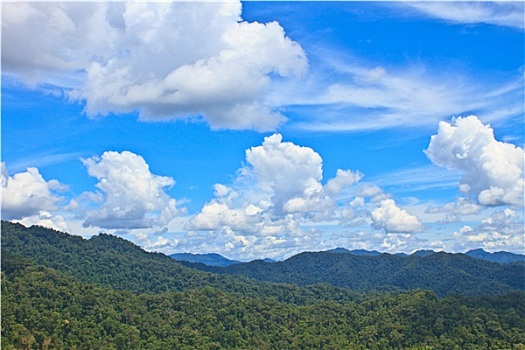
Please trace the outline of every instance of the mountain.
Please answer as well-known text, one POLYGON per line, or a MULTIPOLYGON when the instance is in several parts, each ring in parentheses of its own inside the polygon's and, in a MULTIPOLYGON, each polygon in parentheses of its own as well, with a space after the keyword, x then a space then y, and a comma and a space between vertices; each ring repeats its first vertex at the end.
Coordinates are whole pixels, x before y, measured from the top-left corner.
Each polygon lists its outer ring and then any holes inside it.
POLYGON ((299 303, 315 296, 314 289, 323 284, 332 286, 323 290, 323 298, 336 298, 339 292, 347 299, 356 298, 348 290, 363 292, 421 289, 432 290, 440 296, 455 293, 470 295, 498 294, 513 290, 525 290, 525 262, 502 264, 477 259, 461 254, 437 253, 422 257, 416 256, 401 257, 387 254, 373 256, 322 252, 298 254, 284 261, 270 263, 260 260, 221 267, 179 262, 163 254, 147 252, 129 241, 107 234, 100 234, 88 239, 37 226, 27 228, 18 224, 2 222, 2 258, 6 252, 23 257, 29 257, 36 263, 68 274, 83 282, 104 284, 118 290, 128 290, 139 293, 150 292, 156 293, 173 290, 183 290, 211 286, 230 292, 242 291, 246 294, 273 296, 279 300, 287 300, 292 290, 298 295, 294 297, 299 303), (315 288, 305 291, 292 285, 315 288), (278 285, 260 282, 280 283, 278 285))
MULTIPOLYGON (((225 267, 205 267, 205 271, 233 275, 242 275, 260 280, 281 283, 292 283, 303 286, 321 283, 360 291, 425 289, 434 291, 441 296, 453 293, 472 295, 497 294, 513 290, 525 290, 525 263, 500 264, 472 258, 462 254, 437 253, 424 256, 415 255, 406 257, 387 254, 381 254, 376 256, 319 252, 304 252, 283 261, 270 264, 260 261, 236 264, 225 267)), ((194 266, 199 269, 204 266, 194 266)))
POLYGON ((525 293, 517 292, 499 296, 481 298, 454 296, 441 299, 431 292, 418 290, 400 294, 372 294, 362 301, 320 301, 307 305, 299 305, 229 293, 210 287, 174 292, 135 294, 125 290, 116 290, 104 285, 83 283, 62 272, 35 264, 26 259, 8 254, 2 257, 2 349, 70 349, 85 350, 94 349, 153 350, 176 349, 248 349, 440 349, 451 348, 474 349, 523 349, 525 341, 525 293))
POLYGON ((206 265, 213 266, 227 266, 238 263, 241 261, 231 260, 226 258, 221 255, 215 253, 203 254, 181 253, 168 255, 172 258, 178 261, 183 261, 195 263, 202 263, 206 265))
MULTIPOLYGON (((478 259, 500 263, 506 263, 521 262, 525 261, 525 255, 517 254, 503 251, 492 253, 487 252, 482 249, 474 249, 476 250, 471 250, 465 253, 465 255, 478 259)), ((333 249, 327 250, 324 252, 333 253, 348 253, 361 256, 377 256, 383 254, 389 254, 387 253, 381 253, 375 250, 371 251, 359 249, 355 250, 349 250, 345 248, 339 247, 333 249)), ((411 254, 401 253, 392 254, 401 257, 416 256, 423 257, 437 253, 432 250, 418 250, 411 254)))
POLYGON ((430 255, 437 253, 436 252, 432 250, 419 250, 415 252, 410 255, 424 257, 430 255))
POLYGON ((361 249, 349 250, 345 248, 338 247, 333 249, 327 250, 324 252, 333 253, 349 253, 351 254, 363 256, 363 255, 368 256, 375 256, 383 254, 379 252, 374 250, 375 251, 370 251, 361 249))
MULTIPOLYGON (((2 221, 1 271, 2 349, 127 349, 364 349, 483 348, 508 349, 525 347, 525 291, 516 291, 493 296, 487 295, 503 290, 496 280, 494 285, 484 285, 485 295, 477 297, 454 294, 441 298, 431 291, 423 290, 400 291, 398 287, 378 283, 385 288, 397 289, 395 293, 356 293, 349 289, 322 284, 300 287, 295 285, 261 282, 242 276, 217 275, 188 268, 166 255, 147 252, 130 242, 112 235, 100 234, 88 239, 36 226, 27 227, 2 221)), ((348 270, 354 271, 354 284, 368 274, 376 282, 394 273, 400 260, 407 263, 399 280, 412 278, 416 272, 437 283, 433 276, 425 275, 426 269, 450 273, 450 268, 434 257, 447 254, 437 253, 424 258, 416 257, 401 258, 393 255, 367 256, 326 253, 303 253, 282 262, 267 263, 261 260, 222 267, 193 264, 210 269, 229 269, 242 265, 265 269, 274 277, 279 274, 282 279, 309 277, 305 284, 322 282, 322 273, 349 277, 348 270)), ((496 272, 513 279, 512 266, 524 267, 523 263, 499 264, 473 259, 461 254, 461 264, 482 263, 475 271, 465 266, 464 272, 488 275, 488 267, 505 267, 496 272)), ((460 279, 468 276, 455 276, 456 284, 462 286, 460 279)), ((403 288, 418 288, 405 281, 403 288)), ((365 289, 374 290, 369 284, 365 289)))
POLYGON ((471 250, 465 253, 465 255, 475 258, 499 263, 506 263, 521 262, 525 261, 525 255, 517 254, 512 253, 503 251, 492 253, 487 252, 482 249, 474 249, 476 250, 471 250))
MULTIPOLYGON (((87 239, 39 226, 26 227, 19 224, 1 221, 2 240, 1 244, 2 270, 7 257, 14 257, 14 259, 29 259, 36 264, 62 272, 84 283, 94 283, 118 290, 126 290, 135 293, 157 293, 190 290, 211 287, 231 293, 239 293, 244 296, 273 298, 280 301, 306 304, 321 300, 354 300, 360 296, 351 290, 325 285, 319 285, 300 288, 296 286, 262 282, 240 276, 217 275, 184 266, 179 262, 163 254, 147 252, 129 241, 107 234, 100 234, 87 239)), ((202 269, 209 266, 201 264, 194 264, 202 269)))

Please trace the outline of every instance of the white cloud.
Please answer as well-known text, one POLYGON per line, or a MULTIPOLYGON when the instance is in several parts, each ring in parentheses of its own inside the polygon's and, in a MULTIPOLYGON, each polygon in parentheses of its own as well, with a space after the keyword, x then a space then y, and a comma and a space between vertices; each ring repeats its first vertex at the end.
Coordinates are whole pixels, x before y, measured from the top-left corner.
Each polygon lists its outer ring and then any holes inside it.
POLYGON ((386 199, 381 201, 378 207, 372 211, 371 215, 373 228, 382 229, 388 233, 407 233, 422 232, 423 226, 417 217, 410 214, 405 210, 398 207, 393 199, 386 199))
POLYGON ((474 227, 468 226, 464 226, 458 231, 454 233, 456 247, 456 251, 463 251, 471 249, 482 248, 488 251, 501 251, 499 250, 513 251, 522 254, 525 246, 524 235, 524 227, 523 216, 517 214, 514 210, 507 208, 508 209, 495 211, 487 218, 482 220, 480 224, 474 227))
POLYGON ((37 215, 41 211, 51 211, 56 209, 57 205, 62 199, 57 192, 67 191, 67 187, 55 180, 46 181, 39 172, 37 168, 30 167, 24 172, 17 173, 9 177, 5 163, 1 162, 2 184, 2 219, 8 220, 13 219, 20 219, 27 216, 37 215))
MULTIPOLYGON (((460 115, 468 111, 491 116, 493 122, 520 117, 523 113, 523 75, 519 71, 520 67, 516 67, 517 76, 511 79, 495 77, 473 79, 462 72, 457 72, 450 68, 446 71, 421 64, 402 67, 376 67, 355 57, 329 58, 321 63, 326 66, 321 73, 313 72, 309 77, 310 82, 298 86, 294 81, 286 82, 292 86, 283 87, 286 93, 279 91, 272 95, 275 104, 301 106, 301 120, 291 122, 290 126, 304 130, 337 132, 346 131, 377 130, 398 127, 413 127, 430 126, 452 115, 460 115), (337 81, 327 83, 323 78, 328 70, 338 77, 337 81)), ((330 57, 335 55, 331 52, 330 57)))
POLYGON ((445 122, 440 122, 437 134, 432 137, 426 153, 432 162, 444 168, 460 170, 463 174, 460 183, 460 190, 475 197, 480 204, 489 206, 502 205, 511 205, 523 207, 524 203, 524 180, 523 176, 524 160, 524 149, 511 144, 498 141, 494 138, 493 130, 487 125, 483 125, 477 117, 470 116, 465 118, 458 118, 454 120, 453 125, 445 122))
MULTIPOLYGON (((148 165, 142 157, 127 151, 121 153, 115 152, 105 152, 100 158, 96 157, 83 160, 90 176, 96 177, 99 181, 96 186, 101 192, 96 197, 103 197, 103 204, 95 203, 95 209, 86 211, 87 218, 84 223, 85 226, 95 226, 113 229, 119 228, 128 229, 161 225, 166 225, 173 217, 184 213, 186 209, 178 209, 176 200, 168 196, 164 190, 174 185, 175 181, 170 177, 159 176, 151 173, 148 165)), ((88 197, 89 193, 83 195, 83 199, 88 197)))
POLYGON ((328 195, 333 196, 339 195, 344 188, 347 188, 360 181, 363 176, 360 172, 353 172, 349 170, 344 170, 338 169, 336 173, 336 177, 328 181, 324 188, 324 189, 328 195))
POLYGON ((86 112, 92 116, 139 111, 141 120, 158 121, 178 118, 203 119, 214 129, 251 129, 263 131, 273 130, 287 119, 264 100, 272 88, 272 76, 290 77, 301 75, 307 68, 306 57, 301 47, 285 36, 283 28, 275 22, 265 24, 241 21, 241 2, 217 2, 53 3, 6 3, 3 8, 3 71, 18 76, 30 84, 49 83, 72 89, 70 97, 86 101, 86 112))
MULTIPOLYGON (((285 212, 308 211, 310 206, 307 204, 313 202, 323 205, 330 205, 325 200, 320 182, 322 178, 322 159, 315 151, 307 147, 301 147, 289 142, 282 142, 282 136, 278 134, 265 138, 262 146, 254 147, 246 151, 246 159, 249 165, 241 170, 243 176, 254 180, 257 188, 268 195, 271 200, 273 211, 278 214, 285 212)), ((323 206, 318 209, 323 210, 323 206)))
POLYGON ((267 252, 272 255, 281 254, 285 248, 294 251, 301 248, 308 249, 319 244, 319 234, 304 228, 324 220, 333 220, 336 214, 337 206, 335 200, 340 193, 360 180, 362 174, 346 170, 338 170, 336 176, 328 181, 324 187, 321 182, 323 177, 322 158, 311 148, 298 146, 290 142, 283 142, 281 135, 275 134, 265 138, 261 146, 253 147, 246 151, 246 166, 240 169, 236 181, 230 186, 219 184, 215 185, 215 198, 205 205, 200 212, 190 219, 186 229, 194 231, 207 231, 215 236, 222 232, 221 240, 226 248, 241 247, 244 258, 267 252))
POLYGON ((39 211, 37 214, 29 216, 24 217, 18 220, 12 220, 21 224, 27 227, 35 225, 41 226, 54 229, 63 232, 72 232, 67 220, 63 216, 59 215, 55 215, 49 212, 45 211, 39 211))
POLYGON ((466 198, 462 197, 458 197, 455 202, 450 203, 440 206, 429 206, 425 212, 432 214, 439 213, 443 213, 461 215, 471 215, 479 213, 483 208, 483 207, 466 198))
POLYGON ((402 6, 408 6, 430 16, 443 19, 452 22, 473 24, 478 23, 482 23, 519 28, 524 29, 524 18, 523 20, 524 7, 523 2, 515 1, 500 2, 496 1, 475 1, 455 2, 451 1, 447 2, 423 1, 419 2, 405 2, 402 6))
POLYGON ((424 249, 441 249, 442 245, 435 241, 430 242, 429 240, 419 238, 415 235, 408 233, 397 233, 373 232, 360 230, 356 231, 343 232, 333 236, 330 240, 332 247, 341 246, 351 250, 356 249, 375 250, 381 252, 385 252, 393 254, 402 252, 410 254, 417 250, 424 249))

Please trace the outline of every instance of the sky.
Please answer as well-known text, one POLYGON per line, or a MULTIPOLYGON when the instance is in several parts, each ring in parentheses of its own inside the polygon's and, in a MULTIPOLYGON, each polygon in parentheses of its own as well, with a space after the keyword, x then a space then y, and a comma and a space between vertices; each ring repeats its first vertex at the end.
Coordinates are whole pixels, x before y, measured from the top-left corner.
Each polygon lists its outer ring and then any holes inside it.
POLYGON ((6 2, 2 4, 1 121, 2 219, 29 225, 40 225, 86 237, 103 232, 120 236, 150 251, 169 253, 219 253, 231 259, 248 260, 263 258, 283 259, 303 251, 319 251, 337 247, 409 253, 422 249, 462 253, 471 249, 524 253, 524 2, 240 2, 232 0, 227 2, 6 2))

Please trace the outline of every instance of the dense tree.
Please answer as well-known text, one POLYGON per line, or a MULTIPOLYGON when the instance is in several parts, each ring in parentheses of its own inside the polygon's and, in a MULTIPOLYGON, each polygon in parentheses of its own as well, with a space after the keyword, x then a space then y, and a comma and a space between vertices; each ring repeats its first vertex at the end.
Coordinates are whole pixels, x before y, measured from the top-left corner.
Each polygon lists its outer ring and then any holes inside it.
POLYGON ((2 349, 298 349, 525 349, 525 291, 515 291, 497 295, 472 296, 453 294, 441 297, 433 291, 415 289, 407 292, 391 292, 355 293, 348 289, 325 285, 303 287, 255 281, 245 277, 216 275, 188 268, 161 254, 148 253, 122 239, 103 234, 89 240, 42 228, 2 223, 2 349))
POLYGON ((432 292, 416 290, 408 293, 372 295, 365 301, 340 303, 332 301, 322 301, 307 305, 296 305, 275 300, 240 296, 210 287, 200 289, 156 294, 139 294, 81 282, 60 272, 7 256, 5 265, 9 268, 2 272, 2 349, 165 349, 169 348, 190 349, 382 349, 386 348, 447 349, 525 348, 525 293, 520 292, 481 298, 454 296, 439 298, 432 292))
POLYGON ((440 296, 452 293, 475 295, 498 294, 515 290, 525 290, 525 262, 518 262, 503 264, 472 258, 462 254, 435 253, 424 256, 413 255, 406 257, 387 254, 381 254, 374 256, 357 255, 345 253, 319 252, 305 252, 292 257, 282 262, 270 263, 260 260, 223 267, 183 262, 185 266, 216 273, 249 277, 264 281, 295 284, 305 286, 317 283, 322 283, 367 292, 373 290, 383 291, 410 290, 415 288, 433 290, 440 296))
POLYGON ((282 301, 303 304, 317 299, 347 301, 359 298, 359 294, 348 289, 323 285, 313 285, 306 288, 300 288, 292 284, 261 283, 251 278, 212 274, 183 266, 178 262, 163 254, 147 252, 130 242, 112 235, 102 234, 86 239, 39 226, 25 227, 23 225, 2 221, 2 255, 13 254, 29 258, 38 264, 64 272, 83 282, 106 285, 118 290, 126 290, 138 293, 161 293, 167 291, 178 291, 212 286, 229 292, 257 297, 272 297, 282 301))

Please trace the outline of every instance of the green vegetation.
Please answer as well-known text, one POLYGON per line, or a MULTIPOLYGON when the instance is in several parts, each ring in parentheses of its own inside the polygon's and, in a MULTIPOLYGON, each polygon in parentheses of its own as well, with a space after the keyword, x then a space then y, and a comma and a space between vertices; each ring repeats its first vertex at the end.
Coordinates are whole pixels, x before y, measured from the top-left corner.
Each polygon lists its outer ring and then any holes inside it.
POLYGON ((182 263, 185 265, 216 273, 251 277, 263 281, 283 283, 291 283, 303 286, 320 283, 366 292, 377 290, 384 291, 422 289, 434 291, 439 296, 444 296, 450 293, 473 295, 499 294, 516 290, 525 290, 525 262, 518 262, 503 264, 472 258, 462 254, 437 253, 424 256, 412 256, 404 257, 387 254, 382 254, 375 256, 362 256, 345 253, 318 252, 314 253, 305 252, 292 257, 282 262, 270 263, 259 261, 232 265, 225 267, 208 266, 201 264, 182 263))
POLYGON ((88 240, 46 229, 3 223, 2 240, 2 349, 407 349, 525 349, 525 292, 517 291, 495 296, 466 296, 452 294, 442 298, 430 291, 416 290, 400 293, 357 293, 347 289, 318 285, 307 288, 255 281, 244 277, 215 275, 183 267, 174 260, 159 254, 147 253, 127 241, 103 234, 88 240))
POLYGON ((2 222, 2 257, 12 254, 29 258, 37 264, 63 272, 82 282, 105 285, 117 290, 125 290, 135 293, 158 293, 202 288, 208 286, 245 296, 274 298, 280 301, 298 304, 305 304, 321 300, 350 301, 360 297, 360 294, 344 288, 316 284, 303 289, 291 284, 262 283, 253 279, 208 273, 185 267, 173 259, 163 254, 147 252, 130 242, 118 237, 105 234, 100 234, 88 240, 50 229, 36 226, 27 228, 19 224, 2 222))

